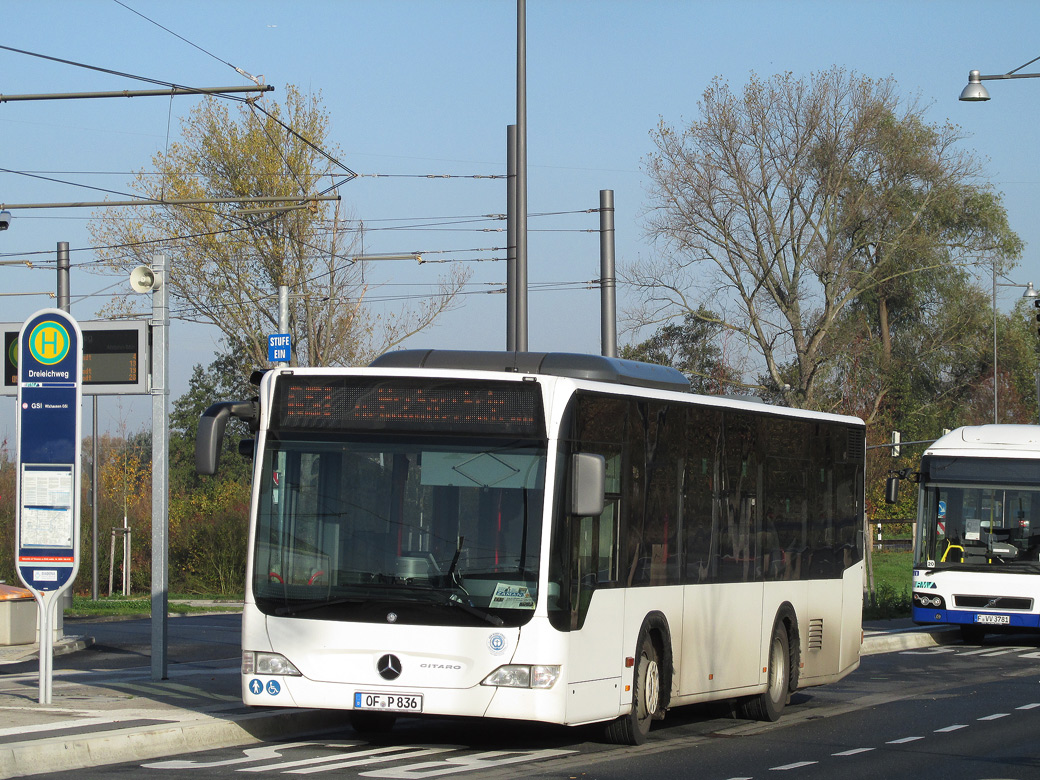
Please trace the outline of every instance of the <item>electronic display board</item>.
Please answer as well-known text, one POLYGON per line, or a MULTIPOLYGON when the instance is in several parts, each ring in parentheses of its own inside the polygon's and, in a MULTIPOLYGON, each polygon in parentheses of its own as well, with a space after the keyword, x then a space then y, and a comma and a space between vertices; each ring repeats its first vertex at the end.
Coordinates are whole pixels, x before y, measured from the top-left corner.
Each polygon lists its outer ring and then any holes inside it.
MULTIPOLYGON (((145 394, 149 393, 150 329, 148 322, 140 320, 118 322, 108 321, 80 322, 83 338, 83 364, 82 391, 84 395, 145 394)), ((15 395, 17 391, 18 358, 17 339, 21 324, 5 323, 0 326, 3 333, 4 361, 4 375, 0 395, 15 395)))

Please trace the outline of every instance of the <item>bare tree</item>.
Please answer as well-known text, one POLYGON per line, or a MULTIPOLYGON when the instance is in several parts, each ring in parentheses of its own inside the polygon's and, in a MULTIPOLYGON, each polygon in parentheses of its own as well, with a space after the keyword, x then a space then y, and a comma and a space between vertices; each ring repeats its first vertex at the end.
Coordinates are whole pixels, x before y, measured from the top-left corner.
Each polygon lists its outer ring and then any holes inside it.
POLYGON ((678 130, 661 121, 654 135, 656 150, 646 161, 651 182, 646 231, 664 251, 662 255, 626 269, 626 280, 639 289, 641 305, 628 314, 630 327, 653 325, 706 308, 720 312, 718 325, 740 336, 761 368, 764 387, 792 406, 814 406, 817 386, 829 362, 843 349, 834 332, 844 310, 871 290, 929 268, 997 261, 1018 254, 1017 236, 1008 240, 1005 215, 997 197, 976 183, 979 169, 973 157, 954 148, 960 137, 955 127, 927 125, 920 106, 900 100, 892 79, 877 81, 834 68, 802 80, 783 73, 765 81, 753 76, 739 96, 717 78, 705 92, 700 103, 702 118, 678 130), (974 218, 984 200, 986 220, 974 218))
POLYGON ((438 290, 422 305, 388 314, 376 313, 365 301, 370 289, 356 256, 361 236, 357 221, 341 213, 340 204, 308 199, 352 172, 337 165, 338 150, 326 148, 330 120, 317 95, 304 95, 290 85, 282 103, 265 108, 249 101, 234 113, 219 99, 205 98, 183 122, 183 138, 153 158, 153 170, 139 172, 131 186, 143 197, 154 199, 229 199, 234 202, 213 205, 112 208, 100 212, 90 227, 105 268, 124 270, 148 261, 159 247, 170 253, 172 264, 169 281, 173 314, 183 319, 214 324, 224 332, 228 348, 245 368, 267 364, 267 333, 275 332, 278 322, 277 287, 287 285, 290 293, 290 327, 294 337, 294 365, 359 365, 432 323, 441 312, 453 307, 468 273, 457 269, 438 281, 438 290), (259 212, 249 197, 298 196, 300 203, 292 207, 259 212))

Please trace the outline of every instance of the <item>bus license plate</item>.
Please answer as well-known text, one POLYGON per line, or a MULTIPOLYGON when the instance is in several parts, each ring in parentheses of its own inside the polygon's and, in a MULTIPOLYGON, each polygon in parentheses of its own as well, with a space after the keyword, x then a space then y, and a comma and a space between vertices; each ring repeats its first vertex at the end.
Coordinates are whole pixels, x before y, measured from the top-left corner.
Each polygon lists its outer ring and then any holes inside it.
POLYGON ((1010 625, 1010 617, 1006 615, 1000 615, 980 614, 975 616, 975 622, 978 624, 1001 625, 1010 625))
POLYGON ((361 710, 376 710, 398 712, 413 712, 418 713, 422 712, 423 702, 422 694, 392 694, 355 692, 354 699, 354 709, 361 710))

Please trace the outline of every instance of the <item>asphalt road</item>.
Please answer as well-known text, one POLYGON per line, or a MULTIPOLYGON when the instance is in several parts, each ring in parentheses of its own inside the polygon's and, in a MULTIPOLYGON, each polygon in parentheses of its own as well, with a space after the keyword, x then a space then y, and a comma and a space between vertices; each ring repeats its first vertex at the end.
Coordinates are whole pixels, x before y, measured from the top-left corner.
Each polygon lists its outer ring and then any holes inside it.
MULTIPOLYGON (((247 748, 222 749, 151 761, 90 768, 90 778, 122 777, 205 780, 209 778, 319 775, 340 778, 415 778, 461 776, 485 778, 564 778, 585 780, 689 778, 731 780, 738 778, 914 778, 1040 778, 1040 637, 991 638, 981 647, 950 645, 864 657, 860 669, 839 683, 799 692, 779 723, 767 724, 734 719, 724 705, 678 708, 655 727, 646 746, 615 747, 600 741, 598 728, 568 728, 512 723, 434 719, 403 720, 387 736, 372 742, 345 728, 290 742, 269 742, 247 748)), ((171 642, 203 645, 194 651, 214 656, 237 652, 236 618, 221 616, 182 637, 171 619, 171 642)), ((111 626, 110 645, 136 637, 139 626, 111 626)), ((100 631, 97 661, 118 661, 100 631)), ((37 777, 83 778, 83 769, 37 777)), ((138 645, 146 650, 149 636, 146 621, 138 645)))

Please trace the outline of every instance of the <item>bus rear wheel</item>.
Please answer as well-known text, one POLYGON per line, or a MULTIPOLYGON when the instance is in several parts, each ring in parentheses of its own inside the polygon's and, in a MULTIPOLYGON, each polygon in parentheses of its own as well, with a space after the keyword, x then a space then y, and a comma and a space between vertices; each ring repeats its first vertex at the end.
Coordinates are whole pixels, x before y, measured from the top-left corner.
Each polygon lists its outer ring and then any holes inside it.
POLYGON ((661 717, 661 674, 658 651, 650 637, 644 634, 641 640, 636 659, 635 672, 633 676, 633 700, 631 712, 607 724, 606 737, 609 742, 617 744, 639 745, 644 743, 648 736, 652 720, 661 717))
POLYGON ((769 652, 768 671, 768 686, 766 691, 744 702, 742 708, 744 716, 752 719, 773 722, 779 719, 789 698, 790 672, 790 642, 784 622, 778 620, 774 626, 769 652))

